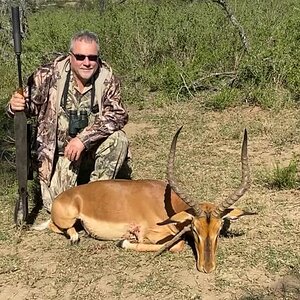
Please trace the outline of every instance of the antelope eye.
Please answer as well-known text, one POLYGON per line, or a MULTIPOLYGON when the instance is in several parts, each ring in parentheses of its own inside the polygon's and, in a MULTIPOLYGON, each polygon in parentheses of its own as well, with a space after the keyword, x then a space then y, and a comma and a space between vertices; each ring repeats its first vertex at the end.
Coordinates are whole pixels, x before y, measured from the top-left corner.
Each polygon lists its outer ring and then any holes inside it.
POLYGON ((191 227, 194 237, 195 235, 196 239, 199 239, 199 234, 194 226, 191 227))
POLYGON ((196 230, 194 225, 192 223, 191 227, 192 231, 196 233, 197 233, 197 230, 196 230))
POLYGON ((193 234, 195 242, 199 243, 200 239, 198 234, 194 231, 193 234))

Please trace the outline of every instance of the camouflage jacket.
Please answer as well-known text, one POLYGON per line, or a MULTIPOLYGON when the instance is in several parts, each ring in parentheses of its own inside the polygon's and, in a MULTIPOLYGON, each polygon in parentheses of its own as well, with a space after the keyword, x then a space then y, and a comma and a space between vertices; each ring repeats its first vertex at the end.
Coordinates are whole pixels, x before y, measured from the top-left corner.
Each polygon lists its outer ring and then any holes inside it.
MULTIPOLYGON (((51 63, 40 67, 29 77, 27 86, 24 93, 26 96, 26 105, 25 112, 28 117, 36 117, 37 121, 37 151, 39 178, 49 185, 51 177, 53 171, 54 157, 57 145, 57 122, 60 105, 67 74, 70 69, 69 57, 59 57, 51 63)), ((128 121, 128 114, 121 102, 120 91, 120 82, 112 73, 110 66, 106 63, 102 61, 95 83, 95 97, 99 107, 99 112, 96 116, 94 122, 83 130, 78 136, 88 150, 94 145, 107 137, 115 131, 122 129, 128 121)), ((14 115, 8 106, 8 114, 12 116, 14 115)))

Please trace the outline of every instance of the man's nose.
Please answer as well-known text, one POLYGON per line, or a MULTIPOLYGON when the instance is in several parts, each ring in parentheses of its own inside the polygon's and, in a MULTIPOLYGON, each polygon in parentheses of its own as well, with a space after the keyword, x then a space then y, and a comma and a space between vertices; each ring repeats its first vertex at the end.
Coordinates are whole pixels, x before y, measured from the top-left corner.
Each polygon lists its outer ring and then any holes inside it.
POLYGON ((89 60, 88 56, 86 56, 83 62, 85 65, 89 65, 90 64, 90 60, 89 60))

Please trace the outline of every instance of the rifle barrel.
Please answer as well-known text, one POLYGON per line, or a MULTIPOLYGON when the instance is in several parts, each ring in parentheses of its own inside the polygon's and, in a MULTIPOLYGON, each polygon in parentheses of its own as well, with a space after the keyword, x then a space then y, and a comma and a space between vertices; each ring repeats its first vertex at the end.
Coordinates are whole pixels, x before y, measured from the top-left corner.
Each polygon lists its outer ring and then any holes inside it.
MULTIPOLYGON (((28 213, 27 183, 27 177, 28 173, 27 164, 28 151, 27 146, 27 121, 26 116, 24 111, 16 111, 14 118, 15 144, 16 150, 16 156, 17 176, 19 197, 16 202, 14 216, 15 225, 19 225, 27 219, 28 213)), ((18 79, 19 83, 19 87, 18 91, 23 93, 22 85, 21 60, 21 43, 20 22, 19 7, 11 7, 12 17, 13 33, 14 45, 14 49, 16 54, 17 62, 18 79)))
POLYGON ((11 8, 12 16, 13 33, 14 45, 14 50, 16 54, 17 62, 18 74, 18 78, 19 88, 21 89, 23 84, 22 83, 21 63, 21 58, 20 56, 22 51, 21 42, 20 24, 20 20, 19 7, 13 7, 11 8))
POLYGON ((16 54, 21 54, 22 49, 21 46, 21 41, 20 24, 20 20, 19 7, 12 7, 11 9, 12 13, 12 17, 13 33, 14 45, 14 49, 16 54))

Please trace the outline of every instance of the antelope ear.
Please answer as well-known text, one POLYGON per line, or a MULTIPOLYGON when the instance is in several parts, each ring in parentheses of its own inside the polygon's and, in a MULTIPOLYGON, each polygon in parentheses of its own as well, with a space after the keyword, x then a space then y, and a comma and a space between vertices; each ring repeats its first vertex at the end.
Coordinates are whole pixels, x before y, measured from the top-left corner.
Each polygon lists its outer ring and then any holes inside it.
POLYGON ((191 221, 194 217, 194 216, 190 214, 185 211, 183 211, 174 215, 168 219, 162 222, 156 223, 159 225, 164 225, 172 223, 183 223, 187 221, 191 221))
POLYGON ((222 219, 232 220, 233 221, 238 219, 243 216, 248 215, 255 215, 258 213, 254 212, 248 212, 238 208, 227 208, 229 209, 225 209, 221 216, 222 219))

